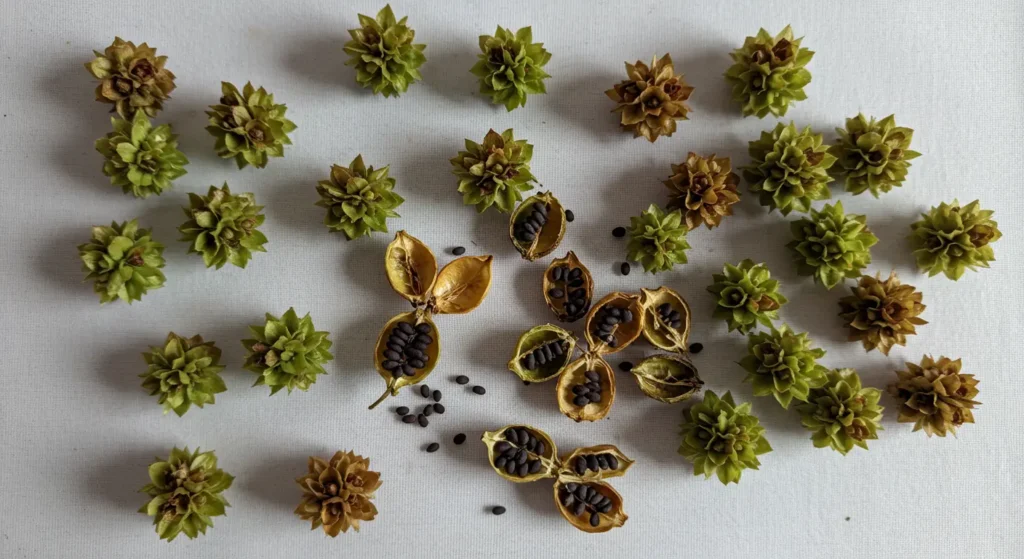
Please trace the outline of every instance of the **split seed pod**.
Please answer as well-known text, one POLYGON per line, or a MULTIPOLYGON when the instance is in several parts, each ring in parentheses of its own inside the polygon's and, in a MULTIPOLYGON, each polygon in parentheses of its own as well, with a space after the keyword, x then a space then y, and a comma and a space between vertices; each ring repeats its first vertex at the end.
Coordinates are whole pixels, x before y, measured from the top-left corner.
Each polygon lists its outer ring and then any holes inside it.
MULTIPOLYGON (((517 342, 513 357, 508 364, 509 369, 523 380, 533 383, 537 383, 551 380, 564 371, 567 365, 572 359, 576 341, 572 333, 555 325, 547 324, 532 328, 520 336, 517 342), (558 355, 551 354, 556 359, 548 360, 545 348, 553 348, 559 346, 563 352, 558 355), (543 363, 539 363, 537 359, 543 355, 543 363)), ((553 352, 558 350, 548 349, 553 352)))
POLYGON ((482 439, 488 450, 489 463, 499 476, 516 483, 530 482, 555 476, 559 468, 559 460, 555 444, 545 432, 527 425, 509 425, 497 431, 483 433, 482 439), (520 470, 524 465, 526 470, 520 470))
POLYGON ((654 355, 643 360, 631 369, 641 389, 647 396, 659 401, 667 403, 676 403, 687 399, 699 392, 703 384, 696 369, 688 358, 682 355, 654 355))
POLYGON ((661 287, 656 290, 642 289, 640 301, 644 313, 643 328, 644 337, 653 345, 663 350, 681 353, 688 352, 688 338, 690 330, 690 309, 688 303, 675 291, 666 287, 661 287))
POLYGON ((545 273, 543 280, 543 291, 546 303, 559 320, 563 322, 574 322, 583 317, 590 308, 593 292, 593 281, 591 273, 579 260, 571 250, 565 257, 553 260, 545 273))
POLYGON ((425 379, 436 365, 440 352, 439 334, 432 320, 432 314, 462 314, 470 312, 483 302, 491 283, 491 256, 464 256, 454 260, 438 271, 436 259, 430 249, 419 240, 400 230, 386 250, 385 259, 386 275, 394 291, 413 304, 415 310, 395 316, 385 326, 378 338, 374 351, 374 361, 377 372, 388 383, 385 393, 369 407, 373 408, 390 396, 396 395, 402 387, 418 383, 425 379))
POLYGON ((532 261, 550 254, 559 244, 564 236, 566 224, 566 216, 563 206, 549 191, 526 198, 513 212, 510 219, 509 236, 516 249, 525 259, 532 261))

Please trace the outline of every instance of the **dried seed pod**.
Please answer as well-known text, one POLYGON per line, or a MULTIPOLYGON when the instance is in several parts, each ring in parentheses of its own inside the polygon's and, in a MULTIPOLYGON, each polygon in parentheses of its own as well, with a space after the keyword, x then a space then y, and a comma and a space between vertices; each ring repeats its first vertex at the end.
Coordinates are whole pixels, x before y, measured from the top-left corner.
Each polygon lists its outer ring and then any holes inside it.
POLYGON ((675 291, 666 287, 661 287, 656 290, 642 289, 640 300, 643 311, 643 335, 653 345, 663 350, 681 353, 687 352, 690 327, 690 309, 688 303, 675 291))
POLYGON ((511 359, 508 364, 508 368, 523 380, 533 383, 543 382, 551 379, 563 372, 572 359, 576 341, 571 333, 555 325, 545 324, 530 329, 520 336, 511 359))
POLYGON ((482 440, 488 451, 488 460, 494 471, 507 480, 519 483, 535 481, 539 479, 555 477, 559 466, 556 446, 547 434, 540 430, 527 425, 508 425, 498 430, 483 433, 482 440))
POLYGON ((587 533, 601 533, 623 525, 629 517, 623 511, 622 496, 608 484, 596 481, 590 482, 572 481, 568 478, 558 480, 554 486, 554 497, 560 513, 576 528, 587 533))
POLYGON ((429 306, 432 311, 441 314, 464 314, 470 312, 481 304, 488 293, 491 281, 491 265, 493 256, 463 256, 454 260, 441 269, 432 287, 429 306))
POLYGON ((654 355, 643 360, 633 367, 631 371, 634 375, 642 391, 649 397, 667 403, 674 403, 685 400, 700 391, 703 384, 696 369, 687 357, 680 355, 654 355))
POLYGON ((425 244, 403 231, 399 231, 392 242, 388 245, 385 255, 385 262, 386 274, 393 289, 401 296, 418 307, 425 304, 437 274, 437 263, 433 253, 425 244))
POLYGON ((401 314, 391 319, 381 331, 374 349, 374 361, 377 372, 387 383, 387 389, 378 401, 371 405, 371 409, 388 397, 397 395, 401 388, 418 383, 430 374, 437 362, 440 352, 440 342, 437 330, 428 313, 418 310, 401 314))
POLYGON ((633 465, 634 461, 625 456, 615 445, 599 445, 595 446, 579 448, 561 459, 560 477, 572 477, 587 481, 601 480, 625 475, 626 471, 633 465))
POLYGON ((549 191, 526 198, 513 212, 510 219, 509 232, 510 239, 517 250, 525 259, 532 261, 549 254, 560 244, 565 232, 566 218, 564 208, 549 191))
POLYGON ((553 260, 545 273, 543 280, 543 291, 546 303, 559 320, 563 322, 574 322, 586 315, 589 310, 593 294, 593 280, 590 271, 582 264, 574 253, 571 251, 563 258, 553 260))
POLYGON ((610 354, 625 348, 639 337, 643 328, 644 316, 639 296, 618 292, 614 292, 607 295, 591 308, 585 320, 585 336, 591 353, 610 354))
POLYGON ((562 413, 577 422, 584 421, 595 421, 604 418, 610 410, 615 398, 615 376, 610 366, 596 354, 587 354, 568 365, 559 377, 556 390, 559 408, 562 413))

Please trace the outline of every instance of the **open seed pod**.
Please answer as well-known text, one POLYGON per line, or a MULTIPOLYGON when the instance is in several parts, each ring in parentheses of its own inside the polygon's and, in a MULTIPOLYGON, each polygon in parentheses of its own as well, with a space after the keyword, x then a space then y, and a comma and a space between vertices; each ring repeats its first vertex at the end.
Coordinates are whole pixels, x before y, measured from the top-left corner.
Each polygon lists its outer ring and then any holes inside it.
POLYGON ((517 342, 512 358, 508 364, 508 368, 523 380, 535 383, 550 380, 561 373, 571 361, 575 347, 576 341, 572 333, 555 325, 546 324, 534 327, 522 334, 517 342))
POLYGON ((623 511, 622 496, 613 488, 604 482, 576 480, 572 478, 561 478, 554 484, 554 497, 560 513, 576 528, 587 533, 601 533, 623 525, 629 517, 623 511))
POLYGON ((590 272, 578 259, 575 253, 571 251, 563 258, 553 260, 545 273, 543 280, 543 291, 546 303, 555 314, 559 321, 566 322, 574 322, 586 315, 590 307, 593 294, 593 280, 590 272))
POLYGON ((656 290, 641 289, 641 302, 644 316, 643 327, 644 337, 653 345, 663 350, 684 353, 688 351, 688 339, 690 328, 690 309, 688 303, 675 291, 666 287, 661 287, 656 290))
POLYGON ((440 352, 440 342, 437 330, 428 313, 421 310, 417 310, 401 314, 391 319, 382 330, 375 345, 374 356, 375 367, 378 373, 387 383, 386 392, 369 408, 372 409, 389 396, 397 395, 401 388, 420 382, 430 374, 437 362, 440 352))
POLYGON ((667 403, 674 403, 685 400, 698 392, 703 385, 696 369, 687 357, 680 355, 655 355, 645 359, 638 363, 631 369, 642 391, 651 398, 667 403))
POLYGON ((628 458, 614 445, 600 445, 590 447, 578 448, 568 455, 562 458, 559 475, 573 477, 586 481, 600 480, 623 476, 634 462, 628 458))
POLYGON ((639 296, 618 292, 614 292, 607 295, 591 308, 585 320, 585 338, 588 343, 590 353, 610 354, 625 348, 639 337, 643 328, 644 318, 639 296))
POLYGON ((426 245, 416 238, 402 231, 398 231, 393 241, 388 245, 385 255, 385 265, 387 277, 392 288, 401 296, 417 306, 425 306, 437 274, 437 265, 435 256, 426 245))
POLYGON ((510 481, 519 483, 535 481, 539 479, 555 477, 559 465, 556 446, 547 434, 540 430, 527 425, 508 425, 498 430, 484 433, 482 439, 488 450, 488 459, 491 466, 500 476, 510 481))
POLYGON ((568 365, 559 377, 556 390, 560 412, 577 422, 602 420, 609 412, 614 401, 615 393, 615 376, 610 366, 596 354, 588 353, 568 365))
POLYGON ((564 208, 549 191, 526 198, 513 212, 510 219, 509 232, 510 239, 517 250, 525 259, 531 261, 549 254, 559 245, 565 233, 566 219, 564 208))

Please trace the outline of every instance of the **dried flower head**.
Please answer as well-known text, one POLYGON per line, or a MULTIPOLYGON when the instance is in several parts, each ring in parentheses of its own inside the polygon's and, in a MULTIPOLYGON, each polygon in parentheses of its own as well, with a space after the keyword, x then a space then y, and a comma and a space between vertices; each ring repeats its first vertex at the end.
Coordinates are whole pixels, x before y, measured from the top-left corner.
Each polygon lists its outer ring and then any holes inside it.
POLYGON ((844 455, 856 446, 867 449, 867 441, 877 439, 877 431, 882 430, 881 423, 883 408, 879 405, 880 391, 874 388, 863 388, 858 374, 851 368, 828 371, 824 386, 811 390, 807 402, 798 405, 796 409, 801 414, 803 426, 813 432, 812 439, 815 447, 824 448, 829 447, 844 455))
POLYGON ((939 207, 934 207, 918 221, 911 225, 912 232, 909 238, 919 268, 932 276, 943 273, 950 279, 958 280, 968 268, 974 272, 978 267, 987 268, 990 262, 995 260, 992 244, 1002 236, 996 222, 990 218, 994 211, 981 209, 979 200, 962 207, 955 199, 952 204, 941 203, 939 207))
POLYGON ((771 328, 773 320, 778 319, 778 309, 788 301, 779 291, 779 282, 772 279, 767 265, 763 263, 756 264, 750 259, 746 259, 736 266, 726 263, 722 274, 713 274, 714 283, 706 289, 716 296, 716 307, 714 311, 714 317, 726 320, 729 331, 736 330, 745 335, 756 329, 758 324, 771 328))
POLYGON ((628 231, 627 258, 642 265, 645 271, 655 273, 669 270, 677 264, 685 264, 687 260, 686 251, 691 248, 686 238, 689 230, 683 222, 682 214, 678 209, 667 213, 655 204, 651 204, 640 216, 630 217, 631 223, 628 231))
POLYGON ((914 423, 914 431, 923 429, 928 436, 937 435, 943 438, 948 432, 955 435, 958 427, 965 423, 974 423, 972 408, 981 404, 975 400, 978 382, 973 375, 961 373, 962 362, 959 358, 955 361, 943 356, 936 360, 926 354, 919 365, 907 362, 907 370, 896 372, 898 380, 888 386, 889 393, 901 403, 898 422, 914 423))
POLYGON ((321 198, 316 205, 327 209, 324 222, 331 231, 343 232, 349 240, 369 235, 373 232, 388 232, 386 218, 399 217, 395 209, 404 202, 403 198, 393 191, 396 182, 394 178, 389 177, 389 166, 376 169, 372 166, 366 167, 360 154, 346 167, 337 164, 332 166, 329 179, 318 182, 316 189, 321 198))
POLYGON ((683 440, 677 452, 693 463, 694 475, 703 475, 707 479, 715 474, 723 484, 738 483, 744 469, 758 469, 760 464, 757 456, 772 451, 771 447, 764 435, 765 430, 760 424, 758 418, 751 413, 751 405, 747 403, 736 405, 730 392, 726 392, 720 399, 713 391, 707 390, 702 402, 693 406, 685 413, 682 428, 683 440))
POLYGON ((151 516, 159 538, 171 541, 183 532, 190 540, 206 532, 207 528, 213 526, 212 517, 224 516, 229 505, 222 493, 232 485, 234 477, 217 467, 217 458, 213 451, 206 452, 183 450, 174 447, 166 461, 159 459, 148 467, 151 482, 140 490, 148 495, 151 499, 137 511, 151 516))
POLYGON ((263 88, 255 88, 248 82, 242 90, 227 82, 222 82, 222 96, 218 104, 212 105, 206 113, 209 117, 209 125, 205 129, 216 138, 215 148, 218 156, 228 159, 233 158, 240 170, 250 164, 263 169, 268 163, 270 157, 284 157, 284 145, 292 144, 287 134, 296 129, 296 125, 285 117, 286 105, 274 103, 274 97, 263 88))
POLYGON ((719 225, 723 216, 732 215, 732 205, 740 201, 737 187, 740 177, 732 171, 729 157, 718 158, 713 154, 707 157, 702 157, 690 151, 685 162, 678 165, 672 164, 672 175, 663 183, 670 189, 668 209, 678 209, 684 212, 687 226, 690 230, 697 228, 703 223, 710 229, 719 225))
POLYGON ((887 280, 881 281, 880 277, 862 276, 858 285, 851 288, 852 294, 839 300, 840 315, 850 330, 850 341, 861 341, 865 349, 869 351, 876 348, 887 356, 894 345, 906 345, 906 336, 916 334, 915 326, 927 324, 925 320, 918 317, 926 308, 922 302, 922 294, 916 290, 914 286, 901 284, 896 274, 892 272, 887 280))
POLYGON ((122 117, 130 120, 136 112, 142 112, 151 117, 161 110, 163 102, 175 88, 173 73, 164 68, 167 56, 156 56, 156 49, 149 47, 145 42, 138 46, 117 36, 113 43, 102 53, 94 51, 96 57, 84 65, 92 76, 101 81, 96 90, 96 100, 113 105, 112 112, 116 112, 122 117))
POLYGON ((773 38, 765 29, 760 29, 756 37, 746 37, 743 47, 730 53, 734 63, 725 74, 726 81, 731 85, 733 99, 741 105, 744 116, 755 115, 762 118, 768 115, 784 116, 792 102, 807 99, 803 89, 811 80, 811 74, 805 67, 815 53, 801 46, 802 38, 795 38, 789 25, 773 38))
POLYGON ((143 353, 143 357, 149 366, 147 372, 139 376, 144 379, 142 385, 152 395, 159 396, 159 403, 163 405, 165 413, 172 410, 179 416, 184 415, 193 404, 201 408, 206 404, 215 404, 215 394, 226 392, 226 386, 219 373, 225 368, 220 364, 221 350, 215 346, 214 342, 205 342, 201 336, 186 338, 170 332, 163 347, 151 347, 149 352, 143 353))
POLYGON ((826 204, 820 211, 812 209, 809 215, 790 223, 794 240, 786 245, 792 251, 799 274, 813 277, 815 281, 831 289, 847 278, 858 278, 863 268, 871 262, 870 248, 879 240, 867 227, 865 215, 845 214, 841 201, 833 205, 826 204))
POLYGON ((150 290, 158 289, 164 286, 165 276, 160 270, 166 264, 162 255, 165 246, 152 240, 150 230, 138 228, 137 219, 121 223, 112 222, 110 226, 93 226, 90 241, 78 247, 87 281, 91 279, 94 283, 94 291, 99 294, 101 304, 119 299, 130 303, 139 299, 150 290))
POLYGON ((427 59, 423 53, 426 46, 422 44, 414 44, 415 31, 407 25, 407 16, 398 21, 390 5, 386 5, 374 18, 362 14, 358 15, 361 28, 348 30, 352 38, 344 47, 344 52, 351 56, 345 64, 356 68, 356 81, 364 87, 372 89, 375 94, 382 94, 387 97, 405 92, 410 84, 422 79, 418 69, 427 59))
POLYGON ((123 193, 131 193, 138 198, 145 198, 152 194, 160 194, 171 187, 172 181, 186 174, 184 166, 189 163, 184 154, 178 150, 177 135, 173 134, 170 124, 153 127, 143 111, 137 111, 131 121, 112 117, 113 131, 95 142, 95 149, 105 157, 102 173, 111 178, 111 184, 122 187, 123 193))
POLYGON ((531 173, 529 163, 532 158, 533 146, 525 140, 516 140, 512 128, 500 134, 491 129, 480 144, 465 139, 466 149, 450 160, 453 167, 452 171, 459 179, 458 191, 462 193, 464 205, 475 205, 478 211, 482 212, 493 206, 503 213, 510 213, 523 197, 522 193, 532 189, 536 179, 531 173))
POLYGON ((481 93, 489 96, 494 104, 502 104, 509 112, 520 106, 525 106, 528 95, 547 93, 543 80, 550 77, 543 69, 550 59, 552 55, 544 49, 543 43, 532 43, 532 29, 527 27, 514 31, 498 26, 494 36, 483 35, 479 36, 480 59, 469 71, 479 79, 481 93))
POLYGON ((650 67, 639 60, 633 64, 625 63, 627 78, 605 92, 608 97, 618 104, 613 111, 621 114, 620 123, 622 129, 633 132, 634 137, 643 137, 653 142, 660 136, 671 136, 676 130, 678 120, 686 120, 691 109, 686 103, 694 88, 688 85, 682 75, 676 75, 670 55, 666 54, 662 58, 653 57, 650 67))
POLYGON ((742 168, 751 192, 757 193, 761 205, 788 215, 791 211, 808 212, 813 201, 831 198, 828 183, 833 180, 827 172, 837 159, 828 153, 828 146, 824 145, 822 135, 812 133, 810 126, 799 131, 793 123, 786 125, 779 123, 771 132, 762 132, 759 139, 749 143, 749 153, 752 159, 750 164, 742 168))
POLYGON ((892 188, 901 186, 907 174, 910 160, 920 156, 918 152, 909 149, 914 130, 895 126, 894 115, 890 115, 877 122, 873 117, 869 121, 862 113, 857 116, 846 120, 846 129, 838 128, 839 142, 828 150, 839 160, 837 166, 846 174, 846 190, 858 195, 868 190, 877 198, 880 193, 889 192, 892 188))
POLYGON ((784 324, 777 329, 773 328, 770 332, 758 332, 748 336, 748 354, 738 362, 749 373, 743 381, 752 383, 754 396, 773 395, 783 408, 788 408, 792 400, 807 401, 810 389, 823 386, 827 369, 816 362, 825 355, 825 351, 819 348, 813 348, 807 333, 796 333, 784 324))
POLYGON ((266 252, 264 246, 269 240, 257 228, 264 223, 263 206, 256 205, 254 193, 232 194, 226 182, 221 189, 211 185, 206 196, 189 193, 190 205, 184 211, 189 220, 177 228, 182 235, 180 240, 190 243, 188 252, 201 254, 207 267, 215 266, 219 269, 229 262, 244 269, 254 252, 266 252))
POLYGON ((334 359, 329 350, 332 344, 327 338, 329 332, 316 330, 308 313, 300 319, 291 307, 280 319, 267 313, 265 326, 249 326, 254 338, 241 341, 248 352, 245 363, 246 369, 259 375, 253 386, 265 385, 270 387, 272 395, 285 388, 289 393, 296 388, 305 391, 315 382, 318 375, 327 374, 322 365, 334 359))
POLYGON ((303 520, 310 520, 312 529, 322 527, 324 533, 332 537, 351 528, 358 532, 360 527, 360 521, 372 521, 378 512, 372 501, 376 490, 381 486, 380 473, 369 470, 369 459, 347 452, 338 451, 328 462, 315 456, 309 458, 308 473, 296 479, 303 491, 302 500, 294 512, 303 520))

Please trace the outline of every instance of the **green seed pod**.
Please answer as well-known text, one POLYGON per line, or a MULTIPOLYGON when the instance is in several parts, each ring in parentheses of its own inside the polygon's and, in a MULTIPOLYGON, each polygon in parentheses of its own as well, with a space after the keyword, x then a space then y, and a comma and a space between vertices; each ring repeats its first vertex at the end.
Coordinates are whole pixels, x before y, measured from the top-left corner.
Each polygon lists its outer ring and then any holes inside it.
POLYGON ((270 157, 284 157, 284 146, 292 144, 288 134, 296 129, 296 125, 285 117, 286 105, 274 103, 274 97, 262 87, 258 89, 248 82, 241 91, 231 83, 222 82, 222 96, 219 103, 211 106, 206 113, 209 117, 209 125, 205 129, 216 138, 215 148, 218 156, 228 159, 233 158, 240 170, 250 164, 258 168, 266 167, 270 157))
POLYGON ((813 277, 815 281, 830 290, 848 278, 859 278, 864 267, 871 262, 870 248, 878 242, 878 238, 867 228, 865 215, 845 214, 841 201, 833 205, 825 205, 820 211, 812 209, 809 216, 791 222, 791 231, 795 239, 786 245, 792 252, 799 274, 813 277))
POLYGON ((453 167, 452 171, 459 179, 458 192, 463 195, 463 204, 475 205, 478 212, 483 212, 494 205, 502 213, 509 213, 523 197, 522 193, 533 189, 536 179, 531 172, 529 164, 532 158, 533 146, 525 140, 515 140, 513 129, 509 128, 500 134, 492 129, 487 134, 481 144, 465 139, 466 149, 450 160, 453 167))
POLYGON ((226 367, 220 365, 221 350, 215 346, 214 342, 205 342, 201 336, 186 338, 170 332, 163 347, 151 347, 149 351, 142 354, 149 367, 147 371, 139 376, 144 379, 142 385, 152 395, 159 396, 158 402, 164 407, 164 414, 172 410, 179 416, 184 415, 193 404, 201 408, 206 404, 215 404, 215 394, 226 392, 226 386, 219 373, 226 367))
POLYGON ((165 246, 152 240, 150 230, 139 228, 136 219, 119 224, 113 221, 110 226, 92 226, 92 237, 89 242, 78 246, 80 257, 83 263, 83 271, 87 272, 86 281, 93 280, 94 291, 99 294, 101 304, 119 299, 130 303, 139 299, 150 290, 158 289, 164 286, 165 276, 160 270, 166 264, 162 255, 165 246))
POLYGON ((761 119, 769 114, 776 116, 784 116, 792 102, 807 99, 803 89, 811 80, 811 74, 805 67, 815 53, 801 46, 802 38, 794 38, 791 27, 787 25, 779 34, 773 37, 762 28, 755 37, 747 37, 742 47, 730 53, 734 63, 725 74, 726 81, 732 86, 732 98, 741 105, 744 116, 755 115, 761 119))
POLYGON ((779 281, 771 279, 767 265, 763 263, 755 264, 751 259, 745 259, 736 266, 726 263, 722 274, 713 274, 713 284, 706 289, 716 296, 716 307, 712 316, 726 320, 730 332, 735 330, 742 334, 747 334, 756 329, 758 324, 771 328, 773 320, 778 320, 778 309, 789 301, 778 291, 779 281))
POLYGON ((576 344, 576 339, 570 332, 558 326, 550 324, 546 324, 531 328, 519 337, 511 359, 508 364, 508 368, 520 378, 525 381, 533 383, 545 382, 554 378, 563 372, 572 360, 576 344), (562 353, 553 360, 547 360, 543 363, 539 363, 537 358, 530 359, 538 349, 542 351, 544 347, 552 344, 559 345, 562 353))
POLYGON ((752 193, 758 194, 760 204, 771 211, 778 210, 784 215, 788 215, 791 211, 808 212, 813 201, 831 198, 831 193, 828 184, 833 180, 828 171, 836 161, 835 157, 828 153, 828 146, 824 145, 822 135, 813 133, 809 126, 799 131, 793 123, 786 125, 780 123, 771 131, 763 131, 758 140, 750 142, 748 151, 752 162, 741 169, 752 193))
POLYGON ((991 219, 994 211, 981 209, 977 200, 963 207, 954 200, 952 204, 941 203, 939 207, 934 207, 918 221, 911 225, 912 232, 909 238, 919 268, 932 276, 942 273, 949 279, 958 280, 967 269, 988 268, 990 262, 995 260, 992 244, 1002 236, 996 221, 991 219))
POLYGON ((686 237, 689 230, 679 209, 667 213, 655 204, 651 204, 647 210, 642 212, 640 216, 630 218, 631 224, 628 231, 627 258, 642 265, 646 272, 656 273, 672 269, 675 265, 687 263, 686 251, 691 248, 686 237))
POLYGON ((265 325, 249 326, 254 339, 246 339, 241 342, 248 352, 244 368, 259 375, 253 386, 265 385, 270 387, 271 396, 286 387, 289 394, 296 388, 305 391, 316 382, 317 375, 326 374, 323 365, 335 358, 328 350, 332 344, 327 338, 329 332, 316 330, 308 313, 300 319, 291 307, 280 319, 267 313, 265 325))
POLYGON ((721 397, 709 390, 705 394, 702 402, 693 406, 685 412, 682 427, 683 440, 678 452, 694 464, 693 470, 695 476, 703 475, 707 480, 714 474, 724 484, 740 482, 743 469, 758 469, 760 463, 757 456, 772 451, 771 446, 764 437, 765 430, 760 424, 758 418, 751 413, 751 405, 747 403, 736 405, 729 391, 721 397))
POLYGON ((150 500, 137 511, 151 516, 159 538, 171 541, 183 532, 191 540, 206 532, 207 528, 213 526, 212 517, 226 515, 225 509, 229 504, 222 493, 233 485, 234 477, 217 467, 217 458, 213 451, 206 452, 183 450, 174 447, 167 461, 158 459, 148 467, 150 482, 139 491, 148 494, 150 500))
POLYGON ((700 378, 696 368, 687 357, 680 355, 655 355, 644 359, 633 367, 631 371, 642 391, 649 397, 665 403, 675 403, 688 399, 700 391, 704 383, 700 378))
POLYGON ((743 381, 753 383, 753 392, 755 396, 773 395, 783 408, 788 408, 792 400, 807 401, 810 389, 821 387, 825 382, 827 369, 816 362, 825 355, 825 351, 819 348, 811 348, 811 341, 806 333, 795 334, 787 325, 783 324, 778 329, 772 328, 771 332, 758 332, 748 336, 748 354, 738 362, 749 373, 743 381))
POLYGON ((386 5, 374 18, 362 14, 358 16, 361 28, 349 30, 352 39, 344 45, 344 52, 350 56, 345 64, 356 68, 356 81, 365 88, 371 88, 375 94, 382 94, 387 97, 404 93, 410 84, 423 79, 418 69, 427 59, 423 53, 427 45, 413 43, 416 32, 407 25, 407 16, 398 21, 390 5, 386 5))
POLYGON ((520 106, 525 106, 528 94, 544 94, 546 90, 543 80, 551 77, 542 69, 552 57, 550 53, 543 48, 543 43, 532 43, 532 29, 527 27, 514 31, 498 26, 494 36, 483 35, 479 37, 480 59, 469 71, 479 79, 481 93, 490 97, 493 104, 503 104, 509 112, 520 106))
POLYGON ((254 193, 232 194, 226 182, 222 188, 211 186, 206 196, 189 193, 190 204, 184 211, 189 220, 178 228, 182 236, 179 240, 190 243, 188 252, 200 254, 207 267, 221 268, 228 262, 244 269, 254 252, 266 252, 264 245, 269 241, 259 229, 266 217, 261 213, 264 206, 256 205, 254 193))
POLYGON ((171 188, 172 181, 186 174, 184 166, 190 162, 178 148, 177 135, 173 134, 170 123, 153 127, 143 111, 137 111, 131 121, 114 118, 110 119, 114 130, 95 142, 95 149, 105 157, 102 173, 111 178, 111 184, 122 187, 124 193, 130 193, 139 198, 145 198, 153 194, 158 195, 171 188))

